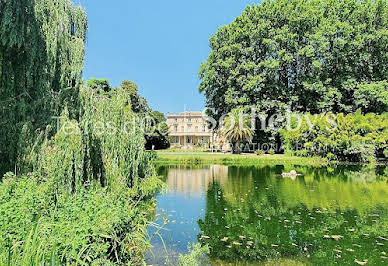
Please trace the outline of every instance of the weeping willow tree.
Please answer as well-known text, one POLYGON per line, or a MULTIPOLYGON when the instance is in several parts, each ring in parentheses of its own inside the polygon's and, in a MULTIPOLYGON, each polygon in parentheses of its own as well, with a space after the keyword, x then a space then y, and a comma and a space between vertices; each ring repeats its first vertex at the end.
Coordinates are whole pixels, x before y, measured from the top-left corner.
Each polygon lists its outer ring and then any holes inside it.
POLYGON ((80 99, 79 120, 71 119, 67 108, 62 112, 59 129, 54 137, 50 139, 50 133, 41 133, 43 140, 39 152, 33 154, 29 159, 40 176, 44 179, 56 179, 54 183, 59 192, 76 192, 86 187, 106 187, 115 192, 131 189, 133 197, 152 196, 160 187, 153 164, 153 153, 147 153, 144 147, 145 143, 144 132, 139 116, 133 112, 130 100, 130 93, 120 88, 108 93, 101 93, 87 87, 81 87, 79 95, 80 99))
POLYGON ((24 176, 16 176, 12 173, 7 173, 0 185, 0 212, 5 214, 0 216, 0 265, 37 265, 51 264, 54 258, 59 265, 100 265, 143 265, 145 252, 150 246, 147 234, 147 227, 150 223, 155 208, 153 195, 164 186, 157 176, 154 166, 154 153, 146 152, 144 147, 145 143, 144 130, 139 122, 139 118, 132 110, 129 93, 122 88, 109 92, 99 92, 87 87, 82 86, 79 91, 79 119, 71 119, 67 107, 62 112, 59 129, 52 138, 49 127, 39 135, 40 144, 28 159, 33 166, 34 171, 24 176), (14 243, 23 243, 22 247, 14 243))
POLYGON ((77 101, 77 88, 81 81, 81 75, 84 59, 84 45, 86 37, 87 23, 86 12, 80 7, 76 7, 71 0, 0 0, 0 174, 8 170, 22 171, 24 157, 30 148, 38 131, 55 122, 52 117, 58 115, 65 106, 73 106, 77 101))
POLYGON ((157 178, 153 164, 153 154, 145 151, 144 133, 133 110, 130 94, 123 89, 101 92, 80 85, 84 54, 84 45, 87 26, 86 13, 80 8, 74 6, 71 0, 0 0, 0 165, 0 172, 16 170, 17 174, 8 172, 0 181, 0 213, 6 214, 0 216, 0 265, 29 265, 33 264, 84 265, 139 265, 144 264, 144 252, 148 248, 147 229, 154 204, 152 197, 161 186, 161 181, 157 178))

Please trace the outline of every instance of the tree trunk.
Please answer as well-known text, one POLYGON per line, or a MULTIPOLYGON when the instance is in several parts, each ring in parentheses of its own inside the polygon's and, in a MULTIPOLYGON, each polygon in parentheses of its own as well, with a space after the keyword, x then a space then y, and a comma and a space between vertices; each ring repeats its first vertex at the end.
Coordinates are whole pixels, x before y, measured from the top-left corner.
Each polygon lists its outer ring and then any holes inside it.
POLYGON ((234 151, 235 149, 235 154, 241 154, 241 146, 240 141, 237 141, 235 145, 234 151))

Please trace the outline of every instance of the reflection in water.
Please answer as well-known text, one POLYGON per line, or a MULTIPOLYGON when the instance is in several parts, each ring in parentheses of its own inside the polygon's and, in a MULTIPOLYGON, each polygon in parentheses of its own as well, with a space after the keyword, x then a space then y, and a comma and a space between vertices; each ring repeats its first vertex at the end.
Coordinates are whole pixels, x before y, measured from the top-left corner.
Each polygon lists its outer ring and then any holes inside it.
POLYGON ((207 190, 209 185, 216 180, 220 183, 225 183, 228 176, 228 166, 212 165, 214 166, 204 166, 200 168, 196 167, 178 166, 172 166, 168 169, 166 182, 168 186, 169 191, 189 193, 193 192, 194 193, 200 194, 207 190))
MULTIPOLYGON (((170 166, 161 166, 159 170, 169 187, 168 193, 158 196, 158 216, 169 220, 161 234, 170 257, 186 251, 187 243, 198 241, 209 245, 211 251, 209 258, 213 264, 222 264, 228 262, 243 264, 250 264, 271 259, 289 259, 321 265, 338 264, 355 265, 355 260, 360 261, 367 259, 369 265, 385 264, 388 251, 388 204, 387 167, 371 168, 358 166, 330 168, 318 168, 288 165, 247 167, 208 166, 204 167, 170 166), (303 175, 294 179, 282 178, 281 173, 294 169, 303 175)), ((155 255, 148 255, 148 262, 154 264, 163 264, 166 253, 162 248, 162 241, 155 237, 152 242, 155 255)), ((157 223, 163 223, 160 218, 157 223)))

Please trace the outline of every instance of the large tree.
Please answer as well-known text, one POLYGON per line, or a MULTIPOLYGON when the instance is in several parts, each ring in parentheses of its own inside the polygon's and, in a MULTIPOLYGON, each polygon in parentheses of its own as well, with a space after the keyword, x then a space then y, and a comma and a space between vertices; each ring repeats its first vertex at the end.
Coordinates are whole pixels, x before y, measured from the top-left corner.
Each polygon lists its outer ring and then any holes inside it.
POLYGON ((77 88, 80 83, 84 57, 84 44, 87 25, 86 15, 83 9, 75 6, 71 0, 0 0, 0 176, 3 171, 18 169, 17 161, 22 161, 27 149, 32 145, 37 130, 45 128, 50 122, 55 128, 55 121, 52 117, 60 114, 64 106, 74 105, 77 100, 77 88))
POLYGON ((137 84, 131 81, 127 80, 123 80, 120 87, 129 93, 130 97, 131 106, 134 113, 140 114, 140 117, 146 120, 145 123, 146 124, 145 133, 146 144, 145 145, 146 149, 167 149, 170 145, 168 138, 168 128, 165 122, 166 120, 163 113, 152 109, 148 104, 147 100, 138 93, 139 88, 137 84))
POLYGON ((145 139, 146 137, 146 143, 145 147, 149 150, 154 149, 160 150, 158 149, 166 149, 170 147, 170 143, 168 137, 168 126, 164 114, 158 111, 152 111, 149 115, 152 120, 151 123, 151 132, 147 132, 150 134, 146 134, 145 139))
POLYGON ((270 1, 265 0, 261 4, 249 6, 229 25, 221 27, 210 39, 211 52, 206 62, 202 64, 199 74, 201 81, 199 90, 205 94, 208 108, 213 108, 213 115, 217 118, 239 106, 254 106, 270 115, 280 109, 290 108, 294 111, 305 111, 316 113, 328 111, 349 113, 361 108, 363 112, 383 112, 388 110, 388 9, 386 0, 367 1, 347 0, 280 0, 270 1))
POLYGON ((131 100, 132 110, 136 113, 147 113, 151 112, 151 111, 145 98, 139 95, 138 90, 138 86, 134 82, 126 80, 123 80, 121 84, 122 88, 129 92, 131 100))

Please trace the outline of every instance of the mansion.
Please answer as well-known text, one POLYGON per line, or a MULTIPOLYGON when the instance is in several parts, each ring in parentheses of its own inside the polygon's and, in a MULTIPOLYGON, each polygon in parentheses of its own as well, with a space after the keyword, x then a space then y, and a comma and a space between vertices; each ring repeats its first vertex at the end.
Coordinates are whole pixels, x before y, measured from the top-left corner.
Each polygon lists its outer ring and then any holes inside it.
POLYGON ((209 129, 206 121, 202 112, 194 111, 189 111, 177 114, 172 114, 168 113, 167 118, 167 124, 169 128, 169 135, 171 138, 171 146, 178 146, 184 148, 191 148, 195 146, 207 147, 214 146, 221 150, 226 149, 229 145, 219 136, 212 130, 209 129))

